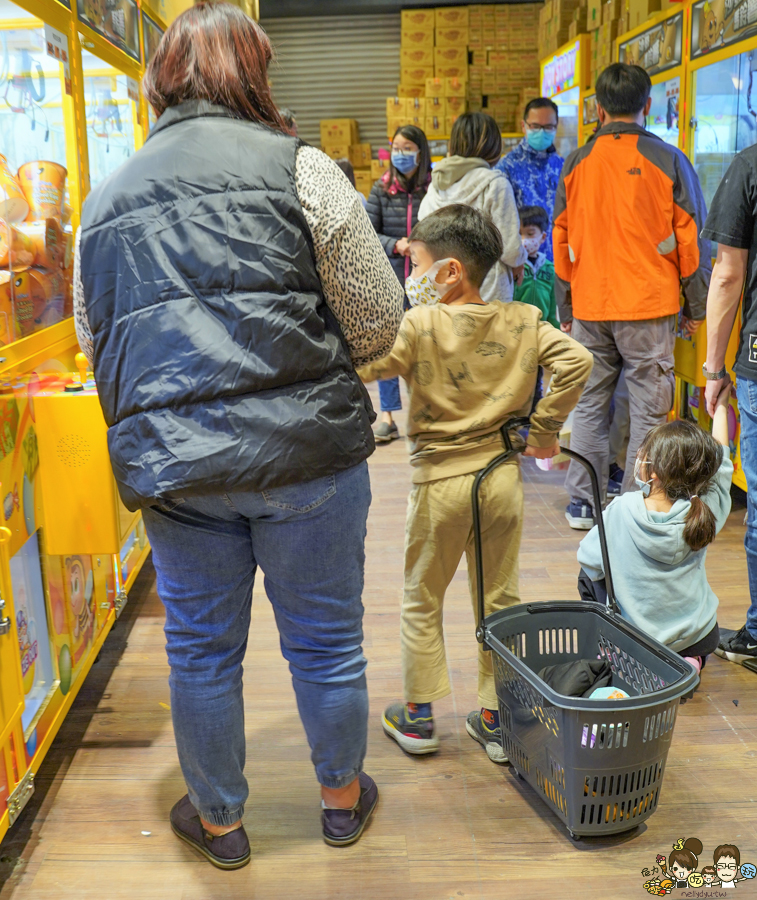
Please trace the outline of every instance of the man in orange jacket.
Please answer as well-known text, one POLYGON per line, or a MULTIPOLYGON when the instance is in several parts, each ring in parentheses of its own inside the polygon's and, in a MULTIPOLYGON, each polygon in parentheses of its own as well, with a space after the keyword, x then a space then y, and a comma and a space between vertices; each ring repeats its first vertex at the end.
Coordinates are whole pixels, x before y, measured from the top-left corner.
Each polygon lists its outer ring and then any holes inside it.
MULTIPOLYGON (((574 414, 570 447, 592 460, 604 490, 608 480, 609 413, 612 396, 622 371, 628 386, 631 427, 622 491, 634 489, 634 463, 639 444, 650 428, 665 421, 674 397, 673 354, 681 288, 684 296, 683 327, 691 335, 703 321, 711 269, 710 242, 699 237, 707 211, 697 176, 684 153, 644 129, 644 121, 651 104, 651 82, 644 68, 618 63, 609 66, 597 80, 596 95, 601 128, 586 145, 571 153, 565 163, 556 195, 553 241, 561 326, 595 355, 594 369, 574 414)), ((572 463, 565 483, 571 500, 565 514, 571 527, 585 531, 592 527, 594 513, 589 479, 583 468, 572 463)))

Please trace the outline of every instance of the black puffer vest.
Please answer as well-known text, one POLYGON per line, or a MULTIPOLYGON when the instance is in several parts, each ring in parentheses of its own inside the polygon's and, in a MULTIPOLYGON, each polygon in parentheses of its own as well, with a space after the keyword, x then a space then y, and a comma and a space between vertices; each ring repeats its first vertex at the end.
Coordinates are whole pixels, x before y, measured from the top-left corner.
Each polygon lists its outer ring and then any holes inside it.
POLYGON ((309 480, 352 467, 373 452, 371 403, 355 372, 341 330, 325 302, 315 262, 311 236, 295 188, 296 139, 235 117, 226 109, 201 101, 185 103, 164 112, 143 148, 89 195, 82 213, 81 270, 88 318, 94 338, 95 374, 106 423, 111 460, 124 504, 131 509, 181 497, 237 491, 255 491, 309 480))

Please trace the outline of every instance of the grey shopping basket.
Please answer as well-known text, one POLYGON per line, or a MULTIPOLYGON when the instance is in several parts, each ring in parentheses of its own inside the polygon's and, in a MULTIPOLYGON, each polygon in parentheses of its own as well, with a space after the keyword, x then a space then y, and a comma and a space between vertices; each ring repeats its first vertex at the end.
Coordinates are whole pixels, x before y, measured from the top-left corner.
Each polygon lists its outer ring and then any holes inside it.
MULTIPOLYGON (((492 653, 504 751, 519 776, 527 782, 567 828, 571 837, 614 834, 634 828, 652 815, 657 808, 667 757, 681 697, 693 693, 700 676, 688 662, 623 619, 615 598, 602 516, 596 516, 607 589, 607 605, 582 601, 528 603, 506 608, 485 618, 479 487, 491 472, 524 448, 513 448, 510 432, 528 426, 528 419, 510 419, 502 429, 506 450, 476 475, 472 495, 478 614, 476 637, 492 653), (631 696, 622 700, 595 700, 558 695, 536 674, 546 666, 599 656, 611 662, 613 683, 631 696)), ((564 453, 587 469, 592 483, 595 510, 601 509, 598 478, 590 462, 575 452, 563 448, 564 453)))

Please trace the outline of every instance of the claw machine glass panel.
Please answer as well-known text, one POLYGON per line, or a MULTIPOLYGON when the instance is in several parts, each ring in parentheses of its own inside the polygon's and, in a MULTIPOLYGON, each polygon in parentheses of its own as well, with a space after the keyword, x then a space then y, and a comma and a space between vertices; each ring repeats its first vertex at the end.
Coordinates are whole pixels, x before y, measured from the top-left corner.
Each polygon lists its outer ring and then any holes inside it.
POLYGON ((681 93, 684 79, 684 42, 685 20, 684 11, 668 17, 658 16, 652 24, 647 23, 623 36, 618 41, 618 60, 622 62, 640 66, 646 70, 652 82, 651 105, 646 124, 647 129, 669 144, 681 147, 682 137, 680 126, 681 93))
POLYGON ((580 36, 578 39, 560 48, 557 53, 541 62, 541 95, 552 99, 559 108, 559 118, 557 134, 554 143, 559 154, 564 158, 579 145, 579 124, 582 120, 584 96, 588 87, 588 54, 585 42, 588 36, 580 36))
MULTIPOLYGON (((164 32, 144 11, 142 14, 143 26, 143 55, 145 67, 150 63, 158 47, 163 36, 164 32)), ((156 123, 157 119, 151 107, 147 103, 148 119, 148 126, 150 130, 156 123)))
POLYGON ((66 103, 72 103, 67 95, 63 64, 48 54, 45 25, 14 4, 0 0, 0 346, 28 336, 72 314, 71 292, 73 235, 70 221, 72 212, 68 194, 66 103))
POLYGON ((134 101, 129 78, 119 71, 108 66, 90 52, 82 51, 86 124, 91 187, 93 188, 111 174, 135 152, 135 133, 138 122, 138 104, 134 101))

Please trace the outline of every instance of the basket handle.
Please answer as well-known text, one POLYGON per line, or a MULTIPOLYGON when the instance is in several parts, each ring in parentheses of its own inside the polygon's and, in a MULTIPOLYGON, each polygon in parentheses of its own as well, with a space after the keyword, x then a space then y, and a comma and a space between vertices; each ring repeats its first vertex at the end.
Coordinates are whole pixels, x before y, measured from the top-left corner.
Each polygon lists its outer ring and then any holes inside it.
MULTIPOLYGON (((513 447, 510 432, 530 426, 530 420, 526 417, 513 417, 505 422, 501 429, 505 451, 494 459, 483 469, 477 473, 472 489, 472 504, 474 551, 476 571, 477 605, 476 639, 488 649, 485 644, 484 611, 484 580, 480 509, 480 487, 485 478, 493 471, 522 450, 513 447)), ((603 518, 600 513, 596 518, 607 591, 607 607, 612 612, 620 614, 620 610, 616 602, 610 566, 609 555, 603 518)), ((591 480, 595 509, 601 511, 601 499, 597 474, 591 462, 579 454, 567 448, 561 447, 560 451, 586 468, 591 480)))

